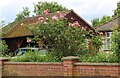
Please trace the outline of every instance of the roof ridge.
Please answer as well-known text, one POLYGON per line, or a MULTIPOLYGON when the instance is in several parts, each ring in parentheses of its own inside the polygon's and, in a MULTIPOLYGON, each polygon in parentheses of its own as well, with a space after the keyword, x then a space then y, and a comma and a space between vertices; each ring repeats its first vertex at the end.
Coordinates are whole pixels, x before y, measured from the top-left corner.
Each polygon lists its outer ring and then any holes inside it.
POLYGON ((108 23, 120 17, 120 16, 115 16, 117 17, 114 17, 110 20, 98 26, 94 27, 94 29, 97 29, 99 27, 103 26, 103 25, 108 23))

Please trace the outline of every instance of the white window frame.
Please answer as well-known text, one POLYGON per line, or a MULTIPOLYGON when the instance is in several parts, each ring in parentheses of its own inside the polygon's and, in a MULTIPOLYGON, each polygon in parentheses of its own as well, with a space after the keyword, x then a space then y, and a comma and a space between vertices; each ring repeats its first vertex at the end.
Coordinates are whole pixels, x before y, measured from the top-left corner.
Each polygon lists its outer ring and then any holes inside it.
POLYGON ((110 50, 110 47, 111 35, 112 32, 106 32, 105 35, 105 43, 104 50, 110 50), (108 36, 108 34, 109 34, 109 35, 108 36), (108 40, 109 40, 109 41, 108 42, 108 40))

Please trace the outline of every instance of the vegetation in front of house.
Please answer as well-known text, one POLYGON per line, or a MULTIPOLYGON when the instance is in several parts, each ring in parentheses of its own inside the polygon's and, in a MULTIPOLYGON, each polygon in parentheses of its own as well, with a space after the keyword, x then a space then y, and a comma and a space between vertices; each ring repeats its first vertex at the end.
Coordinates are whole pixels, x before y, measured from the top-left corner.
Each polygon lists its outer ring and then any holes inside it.
POLYGON ((0 40, 0 57, 5 56, 9 55, 8 54, 8 46, 7 46, 5 41, 4 40, 0 40))
POLYGON ((25 54, 20 56, 9 57, 9 60, 13 62, 57 62, 62 61, 60 60, 56 57, 51 56, 53 55, 48 54, 44 55, 45 56, 41 55, 41 53, 36 51, 34 52, 25 52, 25 54))
POLYGON ((111 43, 111 51, 118 56, 119 61, 120 63, 120 29, 118 28, 116 29, 114 29, 112 33, 112 37, 111 40, 112 38, 111 43))
MULTIPOLYGON (((38 52, 26 52, 23 56, 19 56, 11 57, 8 59, 12 62, 59 62, 63 61, 60 59, 59 60, 57 56, 55 57, 50 54, 48 54, 45 56, 40 56, 40 53, 38 52)), ((79 60, 80 62, 84 62, 99 63, 119 63, 120 62, 118 57, 115 53, 111 52, 108 53, 104 52, 99 52, 93 55, 88 54, 80 55, 79 58, 80 56, 79 60)))
MULTIPOLYGON (((97 52, 102 44, 101 41, 100 37, 97 36, 99 35, 95 35, 95 33, 91 30, 86 30, 86 28, 85 27, 80 25, 78 22, 79 21, 76 21, 72 23, 68 22, 67 20, 67 18, 63 17, 66 15, 59 13, 57 14, 59 15, 55 15, 50 17, 42 17, 42 16, 38 18, 40 22, 41 21, 43 21, 39 24, 35 25, 35 27, 34 28, 30 28, 35 37, 34 39, 38 42, 42 43, 40 44, 46 44, 41 46, 45 46, 50 53, 51 54, 55 57, 57 56, 60 60, 62 57, 69 56, 77 56, 88 53, 89 47, 88 49, 89 44, 91 46, 98 46, 94 48, 92 48, 93 54, 93 52, 97 52), (68 23, 68 26, 67 24, 68 23)), ((33 27, 32 25, 31 27, 33 27)))
MULTIPOLYGON (((83 62, 99 63, 119 63, 120 61, 119 57, 118 55, 120 51, 119 50, 119 45, 118 47, 119 43, 118 45, 119 41, 119 33, 116 29, 114 32, 113 38, 112 36, 113 42, 114 45, 116 45, 112 47, 112 49, 113 47, 112 52, 107 52, 109 53, 105 52, 99 52, 95 53, 97 52, 92 53, 92 54, 86 51, 84 54, 84 51, 82 51, 79 53, 80 52, 76 52, 73 50, 71 51, 75 53, 73 54, 80 57, 80 61, 83 62)), ((27 52, 22 56, 17 56, 10 58, 10 61, 17 62, 61 62, 61 58, 60 57, 59 51, 57 51, 59 49, 55 50, 56 51, 49 49, 52 51, 53 51, 55 52, 49 52, 45 55, 47 56, 39 56, 41 55, 37 52, 27 52), (59 55, 57 55, 58 53, 59 55), (54 54, 55 53, 57 54, 54 54)), ((92 43, 97 42, 97 37, 96 39, 91 39, 95 42, 92 43)), ((66 44, 65 42, 63 45, 61 43, 60 46, 62 45, 63 47, 65 43, 66 44)), ((74 45, 76 44, 72 44, 72 45, 70 43, 70 46, 74 45)), ((58 47, 59 45, 60 44, 56 44, 58 47)), ((65 55, 67 51, 67 50, 66 50, 65 55)), ((66 55, 68 56, 71 54, 66 55)), ((95 47, 94 45, 93 49, 95 47)), ((98 44, 100 45, 99 42, 98 44)), ((62 52, 62 47, 61 50, 62 52)), ((54 44, 55 46, 55 42, 54 44)), ((67 47, 65 48, 67 49, 67 47)), ((63 57, 62 55, 61 57, 63 57)))
POLYGON ((85 54, 87 55, 82 55, 80 56, 80 60, 81 62, 85 62, 98 63, 119 63, 120 62, 117 54, 116 54, 112 52, 107 52, 109 53, 105 52, 99 52, 93 55, 85 54))

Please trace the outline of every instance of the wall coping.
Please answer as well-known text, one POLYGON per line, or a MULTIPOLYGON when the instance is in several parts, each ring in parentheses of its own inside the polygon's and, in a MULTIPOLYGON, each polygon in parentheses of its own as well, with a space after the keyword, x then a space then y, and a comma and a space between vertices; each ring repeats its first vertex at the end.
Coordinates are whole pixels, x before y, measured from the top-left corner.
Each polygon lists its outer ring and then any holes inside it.
MULTIPOLYGON (((59 65, 63 63, 61 62, 6 62, 3 64, 16 64, 14 65, 19 64, 17 65, 24 64, 34 64, 32 65, 37 64, 39 64, 44 65, 42 64, 46 65, 45 64, 49 65, 47 64, 51 65, 55 65, 58 64, 59 65)), ((107 66, 120 66, 120 64, 118 63, 86 63, 76 62, 78 63, 74 63, 74 65, 85 65, 83 66, 88 65, 93 65, 97 66, 101 65, 102 67, 102 65, 107 66)))
POLYGON ((65 60, 79 60, 79 57, 75 56, 66 56, 68 57, 64 57, 62 58, 63 62, 65 60))
POLYGON ((77 66, 81 65, 79 66, 83 65, 81 66, 87 66, 91 65, 96 66, 120 66, 120 64, 118 63, 83 63, 77 62, 79 63, 74 63, 74 65, 79 65, 77 66))
POLYGON ((8 58, 4 57, 0 57, 0 61, 8 61, 8 58))
POLYGON ((4 64, 10 65, 8 64, 12 65, 10 64, 15 65, 24 65, 22 64, 26 65, 30 64, 31 65, 37 65, 35 64, 43 65, 47 65, 45 64, 50 65, 61 65, 63 63, 59 62, 5 62, 4 64))

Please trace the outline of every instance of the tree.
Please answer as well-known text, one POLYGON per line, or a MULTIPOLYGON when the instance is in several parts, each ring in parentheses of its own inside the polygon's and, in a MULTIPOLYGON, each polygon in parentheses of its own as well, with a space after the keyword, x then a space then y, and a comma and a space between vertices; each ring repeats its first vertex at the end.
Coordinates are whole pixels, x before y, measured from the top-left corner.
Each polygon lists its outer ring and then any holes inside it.
POLYGON ((27 17, 29 17, 30 12, 28 7, 23 7, 23 11, 18 14, 17 14, 15 19, 16 21, 20 21, 26 18, 27 17))
POLYGON ((38 3, 34 5, 34 13, 37 15, 43 14, 47 14, 48 12, 51 13, 58 11, 67 10, 66 8, 60 5, 55 2, 38 2, 38 3))
POLYGON ((5 21, 1 20, 3 21, 0 21, 0 28, 4 26, 5 25, 5 21))
POLYGON ((92 20, 92 26, 95 27, 100 25, 112 19, 110 18, 112 17, 104 15, 102 18, 96 18, 92 20))
POLYGON ((117 8, 114 10, 114 14, 113 17, 115 17, 120 16, 120 0, 117 4, 117 8))
POLYGON ((100 19, 98 18, 96 18, 92 20, 92 26, 95 27, 100 25, 100 19))
POLYGON ((111 18, 110 16, 106 16, 106 15, 102 17, 100 23, 101 24, 102 24, 112 19, 111 18))

